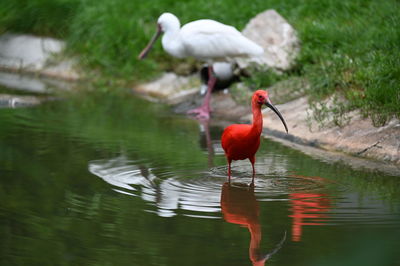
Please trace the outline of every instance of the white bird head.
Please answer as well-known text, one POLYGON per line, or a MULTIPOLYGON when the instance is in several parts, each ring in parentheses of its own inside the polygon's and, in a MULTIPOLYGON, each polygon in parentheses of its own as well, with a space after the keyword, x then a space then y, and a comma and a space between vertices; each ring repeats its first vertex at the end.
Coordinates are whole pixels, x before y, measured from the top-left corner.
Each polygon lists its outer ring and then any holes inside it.
POLYGON ((157 23, 157 31, 152 38, 148 44, 142 51, 137 58, 141 60, 146 57, 147 53, 148 54, 155 42, 162 33, 178 31, 180 28, 180 22, 178 18, 174 15, 171 13, 165 12, 167 13, 164 13, 158 18, 157 23))
POLYGON ((165 32, 179 30, 180 26, 180 22, 178 18, 174 15, 171 13, 165 12, 167 13, 164 13, 159 17, 157 22, 158 22, 159 27, 161 27, 162 32, 165 32))

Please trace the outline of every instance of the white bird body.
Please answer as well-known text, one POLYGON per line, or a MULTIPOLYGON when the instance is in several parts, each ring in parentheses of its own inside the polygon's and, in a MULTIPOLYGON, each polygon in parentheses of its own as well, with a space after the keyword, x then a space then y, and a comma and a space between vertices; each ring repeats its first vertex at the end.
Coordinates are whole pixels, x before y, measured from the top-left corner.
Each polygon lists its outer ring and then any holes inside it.
POLYGON ((218 79, 223 80, 225 81, 230 79, 233 78, 234 74, 234 71, 233 66, 231 63, 223 62, 217 62, 213 64, 213 70, 215 75, 218 79))
POLYGON ((208 66, 208 89, 201 107, 189 111, 188 113, 197 113, 198 119, 209 119, 210 108, 209 104, 212 90, 216 82, 216 78, 213 68, 214 63, 218 72, 224 72, 227 77, 233 74, 231 66, 222 65, 218 67, 217 63, 221 62, 234 63, 237 59, 254 58, 264 53, 264 51, 262 47, 245 37, 235 28, 213 20, 205 19, 190 22, 181 27, 179 19, 174 15, 170 13, 164 13, 158 18, 157 31, 148 44, 138 56, 139 60, 145 58, 148 53, 159 36, 164 33, 162 40, 162 45, 164 50, 171 55, 178 58, 193 57, 199 60, 207 62, 208 66))
POLYGON ((158 22, 164 34, 162 40, 162 47, 171 55, 180 58, 191 56, 203 61, 211 62, 220 61, 230 62, 238 57, 251 57, 263 54, 263 48, 253 42, 245 37, 235 28, 213 20, 205 19, 195 21, 187 23, 181 29, 179 21, 172 13, 163 13, 158 20, 158 22))

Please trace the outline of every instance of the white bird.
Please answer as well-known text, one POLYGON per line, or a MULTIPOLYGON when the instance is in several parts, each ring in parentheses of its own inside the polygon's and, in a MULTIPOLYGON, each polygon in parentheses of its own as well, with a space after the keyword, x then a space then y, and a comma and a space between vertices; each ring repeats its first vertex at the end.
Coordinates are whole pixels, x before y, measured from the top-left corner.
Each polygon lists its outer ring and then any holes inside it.
POLYGON ((207 62, 209 75, 208 88, 204 101, 201 107, 189 111, 189 113, 196 113, 198 118, 203 119, 208 119, 210 111, 209 103, 212 90, 216 81, 212 66, 214 62, 233 62, 238 58, 245 58, 254 57, 260 55, 264 52, 262 47, 245 37, 235 28, 213 20, 205 19, 195 21, 188 23, 181 27, 179 19, 174 15, 170 13, 164 13, 158 18, 157 31, 148 44, 140 54, 138 58, 143 59, 148 53, 159 36, 163 33, 162 42, 163 49, 171 55, 178 58, 182 58, 191 56, 199 60, 207 62))

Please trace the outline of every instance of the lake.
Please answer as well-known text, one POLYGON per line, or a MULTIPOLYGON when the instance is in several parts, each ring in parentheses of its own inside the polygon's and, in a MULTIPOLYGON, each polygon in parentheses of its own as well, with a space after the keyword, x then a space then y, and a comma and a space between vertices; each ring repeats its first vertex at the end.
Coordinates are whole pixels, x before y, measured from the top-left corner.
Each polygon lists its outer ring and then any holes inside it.
POLYGON ((400 265, 400 177, 364 169, 354 169, 340 162, 332 162, 311 156, 267 139, 263 140, 257 155, 255 187, 251 189, 251 164, 247 161, 234 162, 231 183, 227 183, 227 164, 219 142, 222 129, 217 121, 202 123, 173 113, 168 106, 148 102, 130 95, 115 93, 89 93, 82 95, 72 95, 68 99, 49 102, 33 107, 0 110, 0 265, 314 265, 400 265))

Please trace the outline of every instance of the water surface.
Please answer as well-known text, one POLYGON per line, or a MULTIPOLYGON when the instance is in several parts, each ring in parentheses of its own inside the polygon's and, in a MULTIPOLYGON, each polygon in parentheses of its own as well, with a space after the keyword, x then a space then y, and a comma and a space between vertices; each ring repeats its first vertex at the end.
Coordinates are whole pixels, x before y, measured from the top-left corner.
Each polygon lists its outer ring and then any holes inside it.
POLYGON ((328 163, 269 140, 264 140, 257 155, 255 189, 248 186, 251 181, 251 165, 247 160, 233 163, 233 178, 229 186, 226 177, 226 164, 219 140, 222 128, 172 114, 167 106, 147 102, 131 96, 110 95, 88 95, 28 108, 12 109, 0 109, 0 231, 0 265, 9 265, 400 265, 400 229, 400 182, 398 177, 365 170, 355 170, 341 163, 328 163))

